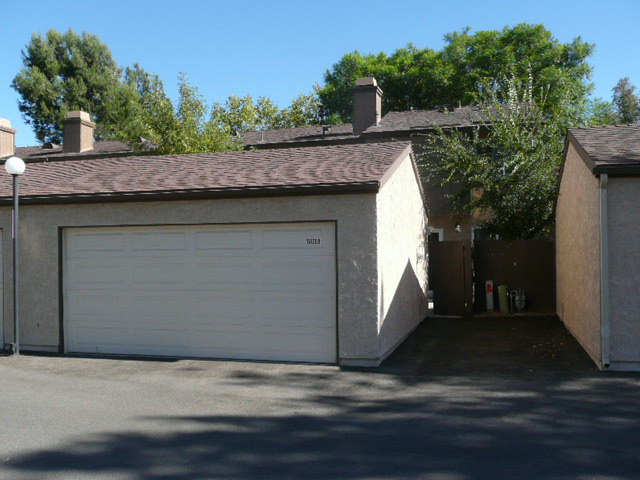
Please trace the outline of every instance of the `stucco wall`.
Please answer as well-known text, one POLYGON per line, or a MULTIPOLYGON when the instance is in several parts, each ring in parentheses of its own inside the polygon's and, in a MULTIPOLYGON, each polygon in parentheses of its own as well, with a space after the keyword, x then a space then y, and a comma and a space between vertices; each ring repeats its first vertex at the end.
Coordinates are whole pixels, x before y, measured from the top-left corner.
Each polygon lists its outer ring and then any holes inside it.
POLYGON ((557 309, 559 317, 597 363, 600 364, 601 356, 600 287, 600 219, 599 180, 592 174, 573 147, 569 145, 562 178, 556 212, 556 251, 557 309))
MULTIPOLYGON (((379 354, 377 321, 378 307, 377 297, 376 230, 376 196, 372 194, 355 195, 300 196, 247 199, 208 200, 59 205, 24 205, 21 209, 21 297, 21 345, 23 349, 57 350, 59 345, 60 316, 59 312, 60 252, 60 227, 138 225, 291 222, 298 221, 336 221, 338 285, 338 307, 339 359, 359 358, 377 358, 379 354)), ((11 247, 10 208, 4 206, 0 212, 0 226, 3 230, 3 265, 11 265, 11 247)), ((4 340, 9 343, 12 338, 12 303, 5 300, 4 311, 4 340)), ((5 298, 11 299, 11 268, 4 268, 5 298)))
POLYGON ((379 322, 378 327, 380 347, 380 360, 388 355, 427 315, 426 287, 427 280, 426 263, 426 216, 423 203, 410 157, 407 157, 392 177, 383 187, 378 195, 378 248, 379 322))
POLYGON ((636 177, 618 178, 610 176, 608 184, 609 267, 610 283, 610 361, 612 369, 640 369, 640 178, 636 177))

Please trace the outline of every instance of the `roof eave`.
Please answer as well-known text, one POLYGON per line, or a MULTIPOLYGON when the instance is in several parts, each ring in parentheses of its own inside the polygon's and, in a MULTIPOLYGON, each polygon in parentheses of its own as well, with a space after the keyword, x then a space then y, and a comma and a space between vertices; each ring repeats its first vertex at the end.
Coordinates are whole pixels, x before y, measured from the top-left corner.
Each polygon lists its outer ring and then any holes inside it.
MULTIPOLYGON (((20 203, 28 205, 45 204, 126 202, 140 201, 189 200, 286 196, 378 193, 380 186, 379 181, 300 185, 286 185, 251 187, 196 189, 154 191, 142 192, 110 192, 78 194, 24 195, 20 195, 20 203)), ((0 205, 6 206, 11 205, 13 201, 12 197, 0 197, 0 205)))

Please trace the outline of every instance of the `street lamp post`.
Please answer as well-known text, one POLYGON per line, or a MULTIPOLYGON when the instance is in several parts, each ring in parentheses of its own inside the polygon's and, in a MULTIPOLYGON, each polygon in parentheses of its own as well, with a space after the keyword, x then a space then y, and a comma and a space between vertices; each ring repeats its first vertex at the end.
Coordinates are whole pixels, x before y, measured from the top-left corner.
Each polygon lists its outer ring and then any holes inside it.
POLYGON ((19 355, 19 298, 18 294, 19 256, 19 195, 19 183, 18 176, 25 172, 26 166, 23 160, 17 157, 10 157, 5 163, 5 169, 13 178, 13 215, 12 230, 13 252, 13 311, 14 333, 14 347, 13 351, 14 355, 19 355))

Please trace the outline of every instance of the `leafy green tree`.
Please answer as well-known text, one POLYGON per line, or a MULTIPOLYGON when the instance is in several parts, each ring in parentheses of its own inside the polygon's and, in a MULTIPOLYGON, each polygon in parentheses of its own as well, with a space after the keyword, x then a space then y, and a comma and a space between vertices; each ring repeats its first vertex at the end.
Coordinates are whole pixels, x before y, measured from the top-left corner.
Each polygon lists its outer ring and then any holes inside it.
POLYGON ((435 128, 435 134, 424 136, 417 159, 426 182, 437 182, 442 185, 453 184, 458 187, 453 197, 466 212, 479 214, 481 227, 492 236, 507 239, 532 238, 547 233, 554 223, 553 208, 556 193, 558 173, 563 153, 565 128, 557 121, 553 121, 544 111, 545 95, 535 95, 532 81, 524 84, 514 77, 503 81, 505 88, 504 97, 499 98, 495 92, 490 92, 483 103, 484 123, 469 131, 435 128))
POLYGON ((236 134, 247 131, 260 130, 266 130, 276 128, 279 109, 272 100, 266 97, 259 97, 255 103, 251 94, 241 97, 233 95, 228 97, 224 104, 217 103, 213 106, 212 117, 218 124, 220 128, 232 134, 236 134))
POLYGON ((513 77, 525 82, 530 73, 535 80, 533 90, 535 95, 545 94, 547 101, 543 107, 545 112, 563 117, 565 124, 577 124, 583 120, 588 95, 592 87, 589 81, 591 68, 586 61, 595 47, 578 38, 567 44, 560 43, 543 25, 520 24, 503 30, 479 31, 472 34, 469 28, 445 35, 445 46, 440 50, 420 49, 411 44, 388 55, 384 53, 362 55, 359 51, 344 55, 341 60, 325 73, 325 85, 318 92, 327 115, 337 114, 349 122, 352 114, 351 92, 357 78, 365 76, 375 76, 384 92, 383 110, 430 109, 439 106, 478 103, 491 91, 499 101, 506 101, 508 86, 503 79, 513 77))
POLYGON ((621 122, 626 124, 637 123, 640 121, 640 102, 637 95, 634 93, 636 86, 632 85, 629 78, 626 77, 619 80, 615 87, 613 89, 613 103, 621 122))
POLYGON ((224 104, 218 103, 214 104, 212 117, 221 128, 233 134, 249 131, 278 129, 283 128, 291 128, 310 125, 319 125, 322 121, 321 104, 319 99, 315 93, 298 95, 287 108, 281 109, 268 97, 259 97, 255 103, 251 94, 241 97, 234 95, 229 96, 224 104))
POLYGON ((589 101, 587 109, 587 118, 586 123, 589 125, 613 125, 621 122, 620 118, 616 111, 613 103, 604 100, 600 98, 596 98, 589 101))
MULTIPOLYGON (((158 87, 144 88, 144 94, 138 93, 141 101, 132 108, 130 120, 121 124, 112 134, 130 144, 136 151, 158 154, 172 154, 218 152, 244 149, 244 145, 238 141, 228 132, 221 128, 216 118, 209 114, 209 108, 196 87, 190 85, 185 75, 181 74, 179 81, 179 99, 176 105, 164 94, 164 90, 158 87)), ((145 81, 150 79, 143 77, 145 81)))
POLYGON ((314 93, 308 94, 300 94, 293 99, 290 106, 277 112, 275 124, 277 128, 292 128, 313 125, 320 125, 323 121, 322 105, 318 96, 314 93))
POLYGON ((157 75, 146 72, 137 63, 133 67, 125 68, 122 82, 118 83, 105 94, 103 103, 106 107, 98 125, 104 138, 130 141, 134 136, 143 137, 146 133, 147 126, 145 125, 146 117, 144 109, 156 104, 161 99, 166 99, 163 83, 157 75))
POLYGON ((38 140, 60 143, 62 139, 62 122, 66 117, 68 111, 80 109, 91 113, 97 124, 96 138, 101 139, 105 134, 105 117, 114 117, 109 111, 109 98, 120 95, 122 70, 115 62, 108 47, 100 41, 98 37, 87 33, 77 34, 70 29, 64 34, 51 28, 45 36, 34 34, 22 54, 24 68, 17 74, 12 83, 12 87, 20 94, 19 108, 27 122, 31 124, 38 140))

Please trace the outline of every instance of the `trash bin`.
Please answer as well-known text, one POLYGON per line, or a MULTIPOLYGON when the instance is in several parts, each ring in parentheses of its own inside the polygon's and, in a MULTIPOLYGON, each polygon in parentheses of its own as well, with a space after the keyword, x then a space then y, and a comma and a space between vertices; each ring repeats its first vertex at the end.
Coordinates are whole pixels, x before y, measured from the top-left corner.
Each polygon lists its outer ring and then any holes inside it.
POLYGON ((499 305, 499 309, 502 314, 510 314, 509 304, 508 285, 499 285, 498 288, 499 305))

